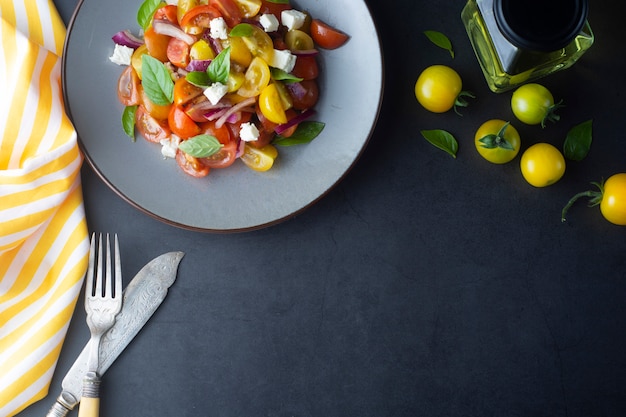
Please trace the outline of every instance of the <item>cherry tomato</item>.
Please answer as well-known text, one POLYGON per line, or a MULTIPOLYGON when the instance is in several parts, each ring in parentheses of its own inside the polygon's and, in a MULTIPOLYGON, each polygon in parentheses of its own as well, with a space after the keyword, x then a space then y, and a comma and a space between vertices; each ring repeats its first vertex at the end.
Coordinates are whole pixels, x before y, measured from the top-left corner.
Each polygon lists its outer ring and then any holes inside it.
POLYGON ((479 154, 488 161, 497 164, 503 164, 511 161, 518 154, 520 147, 520 136, 518 132, 510 123, 497 119, 492 119, 482 124, 477 131, 475 135, 475 145, 479 154))
POLYGON ((288 85, 287 88, 292 100, 292 105, 295 110, 304 110, 315 106, 319 98, 319 88, 316 80, 304 80, 295 85, 288 85))
POLYGON ((604 218, 615 225, 626 226, 626 173, 619 173, 611 176, 604 182, 592 182, 599 190, 592 190, 579 193, 572 198, 562 210, 562 221, 565 221, 565 214, 575 201, 582 197, 589 197, 589 206, 600 206, 600 210, 604 218))
POLYGON ((230 60, 244 67, 248 67, 252 60, 252 53, 251 53, 242 37, 229 37, 230 55, 230 60))
POLYGON ((464 96, 473 97, 471 93, 462 91, 462 80, 458 73, 453 69, 444 65, 433 65, 422 71, 417 80, 414 88, 416 97, 419 103, 426 109, 435 113, 441 113, 446 112, 453 108, 458 114, 457 107, 465 107, 469 104, 464 100, 464 96))
POLYGON ((319 69, 316 57, 312 56, 301 55, 296 57, 296 62, 291 74, 299 78, 306 80, 312 80, 317 78, 319 74, 319 69))
POLYGON ((135 126, 142 137, 151 142, 159 143, 161 139, 167 139, 171 134, 171 130, 166 122, 160 122, 151 116, 149 114, 143 105, 139 105, 135 114, 135 126))
POLYGON ((265 0, 261 0, 261 7, 259 13, 266 14, 272 14, 280 20, 282 11, 292 9, 291 5, 287 3, 275 3, 271 1, 265 0))
POLYGON ((165 105, 157 105, 151 101, 143 88, 140 88, 141 91, 142 103, 149 115, 158 120, 163 121, 167 120, 171 108, 171 104, 165 105))
POLYGON ((271 37, 261 28, 255 25, 251 25, 252 33, 250 36, 246 36, 242 38, 252 55, 256 57, 257 56, 263 59, 266 63, 272 62, 274 51, 274 46, 271 37))
POLYGON ((214 169, 225 168, 231 166, 237 158, 237 148, 238 146, 236 141, 232 140, 222 146, 220 150, 214 154, 208 157, 204 158, 198 158, 199 162, 205 166, 214 169))
POLYGON ((119 101, 126 106, 130 106, 140 104, 141 100, 140 86, 140 82, 136 72, 132 66, 127 66, 125 70, 121 74, 118 80, 118 85, 117 92, 119 101))
POLYGON ((168 124, 172 132, 182 139, 186 139, 200 134, 202 129, 187 115, 182 107, 177 105, 173 105, 168 116, 168 124))
POLYGON ((314 42, 321 47, 327 49, 335 49, 345 44, 349 37, 348 35, 329 25, 318 19, 312 19, 310 29, 311 36, 314 42))
POLYGON ((185 153, 185 152, 178 150, 176 153, 176 160, 180 168, 187 174, 194 177, 198 178, 207 176, 210 172, 210 168, 200 163, 198 159, 185 153))
POLYGON ((256 16, 259 12, 261 8, 262 2, 261 0, 235 0, 235 2, 239 8, 244 18, 250 18, 256 16))
POLYGON ((287 48, 293 51, 302 50, 310 50, 316 48, 313 39, 305 32, 301 30, 295 29, 289 31, 285 34, 284 38, 287 48))
POLYGON ((167 49, 167 57, 170 62, 176 66, 180 68, 186 68, 190 61, 190 45, 183 41, 177 38, 170 38, 167 49))
POLYGON ((148 54, 148 50, 146 44, 144 43, 136 49, 133 53, 131 57, 131 65, 135 70, 136 73, 140 80, 142 79, 142 57, 144 54, 148 54))
POLYGON ((564 175, 566 166, 564 157, 560 151, 552 145, 547 143, 538 143, 529 147, 522 155, 520 163, 521 171, 523 176, 528 183, 536 187, 544 187, 556 183, 564 175))
POLYGON ((265 87, 269 84, 271 74, 267 62, 259 57, 254 57, 251 62, 245 73, 245 80, 237 92, 237 94, 243 97, 253 97, 258 96, 265 87))
POLYGON ((273 145, 269 144, 261 148, 252 147, 247 142, 244 146, 244 152, 240 158, 245 165, 256 171, 267 171, 272 167, 278 154, 277 150, 273 145))
POLYGON ((156 10, 153 16, 153 20, 160 20, 164 19, 169 21, 173 23, 178 23, 178 17, 177 15, 178 11, 178 7, 175 5, 164 5, 156 10))
POLYGON ((539 84, 531 83, 518 87, 514 92, 511 99, 511 108, 516 117, 522 122, 529 125, 535 125, 540 124, 544 128, 546 121, 557 122, 560 118, 555 112, 558 108, 562 107, 561 102, 555 104, 552 93, 545 87, 539 84))
POLYGON ((213 6, 221 12, 222 16, 226 22, 228 26, 232 28, 241 22, 242 18, 242 13, 236 3, 232 0, 209 0, 209 5, 213 6))
POLYGON ((222 17, 221 12, 215 7, 211 5, 199 5, 190 9, 185 13, 180 21, 181 28, 186 32, 192 34, 197 34, 201 33, 206 29, 210 27, 210 21, 215 18, 222 17))
POLYGON ((149 54, 153 57, 157 59, 162 62, 167 62, 168 59, 167 52, 170 37, 166 35, 156 33, 151 25, 145 30, 144 35, 144 40, 149 54))
POLYGON ((203 93, 203 89, 199 87, 195 86, 187 81, 186 77, 181 77, 175 81, 174 88, 174 105, 181 105, 186 103, 201 95, 203 93))
POLYGON ((287 122, 287 118, 281 100, 278 90, 275 83, 271 83, 262 90, 258 102, 259 108, 265 117, 272 122, 279 124, 283 124, 287 122))
POLYGON ((200 124, 201 133, 206 134, 213 136, 223 145, 234 141, 231 132, 228 128, 226 124, 223 125, 217 129, 215 121, 207 121, 200 124))
POLYGON ((198 5, 198 0, 178 0, 177 3, 178 7, 177 8, 177 18, 176 22, 180 22, 183 18, 186 13, 190 10, 198 5))

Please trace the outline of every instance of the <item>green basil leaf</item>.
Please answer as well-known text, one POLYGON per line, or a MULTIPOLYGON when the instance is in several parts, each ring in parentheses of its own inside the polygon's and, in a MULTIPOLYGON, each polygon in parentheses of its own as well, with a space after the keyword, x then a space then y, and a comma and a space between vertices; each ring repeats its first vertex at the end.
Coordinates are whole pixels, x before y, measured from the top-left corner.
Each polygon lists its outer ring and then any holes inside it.
POLYGON ((209 77, 212 82, 218 82, 223 84, 227 84, 230 70, 230 47, 228 47, 223 50, 212 60, 207 69, 207 73, 209 77))
POLYGON ((214 136, 206 134, 195 136, 184 141, 179 144, 178 148, 189 155, 198 158, 203 158, 208 157, 218 152, 223 146, 214 136))
POLYGON ((173 103, 173 93, 174 83, 169 72, 163 63, 150 55, 144 54, 142 57, 142 85, 146 94, 151 101, 158 105, 167 105, 173 103))
POLYGON ((450 53, 452 58, 454 58, 454 53, 451 42, 447 36, 442 33, 437 31, 428 30, 423 32, 429 40, 434 44, 439 47, 446 50, 450 53))
POLYGON ((592 139, 592 120, 588 120, 572 128, 567 135, 563 146, 564 156, 570 160, 579 161, 583 160, 587 155, 591 145, 592 139))
POLYGON ((212 84, 211 80, 209 76, 206 72, 200 71, 193 71, 186 74, 186 78, 188 82, 198 87, 203 88, 208 88, 212 84))
POLYGON ((127 136, 131 138, 134 143, 135 140, 135 136, 134 132, 135 128, 135 116, 138 105, 134 105, 132 106, 126 106, 122 114, 122 125, 123 129, 127 136))
POLYGON ((458 150, 458 143, 454 136, 448 132, 444 130, 435 129, 437 130, 422 130, 421 133, 424 138, 433 145, 438 148, 446 152, 455 158, 458 150))
POLYGON ((270 69, 272 78, 277 81, 282 81, 286 83, 294 83, 298 82, 303 81, 303 78, 300 78, 286 72, 278 68, 271 67, 270 69))
POLYGON ((325 127, 325 124, 321 122, 309 121, 304 121, 299 124, 298 127, 291 137, 285 137, 278 135, 276 136, 272 143, 279 146, 290 146, 309 143, 319 135, 325 127))
POLYGON ((146 30, 149 26, 151 22, 153 16, 155 12, 161 5, 161 0, 144 0, 144 1, 139 8, 137 14, 137 22, 142 29, 146 30))
POLYGON ((230 36, 239 37, 248 37, 253 35, 253 29, 251 25, 247 23, 241 23, 233 27, 229 34, 230 36))

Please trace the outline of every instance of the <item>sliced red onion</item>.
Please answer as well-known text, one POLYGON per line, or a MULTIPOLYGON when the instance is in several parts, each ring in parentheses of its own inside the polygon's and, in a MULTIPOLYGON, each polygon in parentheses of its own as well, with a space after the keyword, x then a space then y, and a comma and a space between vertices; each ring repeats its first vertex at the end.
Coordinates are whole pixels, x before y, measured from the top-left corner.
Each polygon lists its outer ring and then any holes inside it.
POLYGON ((319 51, 316 49, 308 49, 306 50, 290 50, 290 51, 293 55, 300 56, 314 56, 319 54, 319 51))
POLYGON ((136 36, 129 31, 131 30, 125 30, 117 32, 114 36, 113 34, 112 40, 117 44, 121 45, 135 49, 144 44, 144 40, 136 36))
POLYGON ((187 71, 191 72, 195 71, 204 72, 206 71, 211 62, 211 60, 191 60, 185 69, 187 71))
POLYGON ((256 103, 256 97, 250 97, 230 107, 228 111, 223 115, 219 118, 217 120, 215 124, 218 129, 226 122, 230 115, 236 112, 243 110, 245 107, 252 106, 256 103))
POLYGON ((176 38, 181 40, 189 45, 191 45, 196 42, 196 38, 190 35, 185 32, 177 25, 166 19, 154 19, 152 25, 153 23, 153 28, 156 33, 176 38))
POLYGON ((236 155, 235 157, 238 158, 242 156, 244 152, 245 148, 245 141, 239 139, 236 155))
POLYGON ((213 121, 218 119, 222 116, 228 111, 228 107, 225 107, 221 108, 217 108, 211 109, 205 113, 203 115, 204 119, 209 121, 213 121))
POLYGON ((279 135, 283 133, 290 128, 294 126, 311 117, 317 113, 312 109, 308 109, 283 124, 278 125, 274 130, 279 135))
POLYGON ((297 82, 292 82, 294 83, 286 83, 284 84, 290 93, 294 98, 301 99, 307 94, 307 90, 303 87, 301 83, 297 82))
POLYGON ((205 115, 213 110, 218 109, 222 109, 230 107, 230 103, 223 100, 218 103, 214 105, 207 99, 202 99, 204 100, 199 100, 187 108, 185 112, 193 120, 197 122, 204 122, 208 120, 205 115))

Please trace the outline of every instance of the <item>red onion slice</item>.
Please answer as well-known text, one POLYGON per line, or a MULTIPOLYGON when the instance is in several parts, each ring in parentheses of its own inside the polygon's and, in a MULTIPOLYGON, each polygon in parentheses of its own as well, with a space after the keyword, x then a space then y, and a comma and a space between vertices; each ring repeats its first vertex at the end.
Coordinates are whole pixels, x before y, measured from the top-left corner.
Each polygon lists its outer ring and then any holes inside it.
POLYGON ((112 36, 112 40, 117 44, 121 45, 135 49, 144 44, 144 40, 140 38, 131 33, 130 30, 125 30, 118 32, 112 36))
POLYGON ((196 38, 190 35, 185 32, 177 25, 166 19, 154 19, 152 25, 153 23, 153 28, 156 33, 176 38, 188 44, 189 46, 196 42, 196 38))
POLYGON ((293 126, 298 124, 316 114, 315 110, 311 109, 308 109, 283 124, 278 125, 274 130, 276 134, 281 134, 293 126))

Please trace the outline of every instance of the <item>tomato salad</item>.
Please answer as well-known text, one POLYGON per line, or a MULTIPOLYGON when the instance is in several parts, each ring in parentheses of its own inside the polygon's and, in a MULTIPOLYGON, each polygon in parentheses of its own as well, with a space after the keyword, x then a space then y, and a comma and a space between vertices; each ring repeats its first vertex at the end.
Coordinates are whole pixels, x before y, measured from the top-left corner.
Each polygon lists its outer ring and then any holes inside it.
POLYGON ((205 177, 212 169, 230 167, 238 158, 255 171, 265 171, 271 168, 278 153, 276 145, 290 145, 311 142, 322 130, 325 124, 311 120, 320 93, 317 80, 319 73, 318 58, 319 48, 336 49, 348 41, 348 35, 290 5, 288 0, 169 0, 167 4, 161 0, 144 0, 137 13, 137 21, 142 30, 142 36, 135 36, 127 29, 114 34, 115 50, 110 60, 125 67, 118 80, 118 99, 125 107, 122 117, 123 130, 134 140, 136 131, 148 141, 160 144, 163 156, 175 159, 184 172, 195 177, 205 177))

